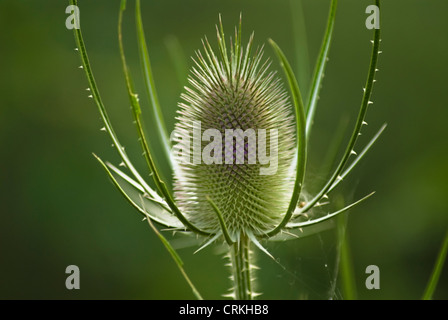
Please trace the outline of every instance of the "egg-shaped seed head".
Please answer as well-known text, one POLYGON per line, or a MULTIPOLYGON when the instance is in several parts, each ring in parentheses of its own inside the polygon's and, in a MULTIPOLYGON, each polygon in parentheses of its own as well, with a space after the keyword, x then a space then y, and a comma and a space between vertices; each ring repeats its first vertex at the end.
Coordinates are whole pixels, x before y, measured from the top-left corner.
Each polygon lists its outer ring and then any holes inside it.
POLYGON ((271 230, 278 225, 286 211, 293 190, 295 135, 294 118, 288 96, 280 80, 274 73, 269 71, 269 60, 263 61, 263 48, 257 49, 253 54, 253 33, 244 51, 241 45, 241 24, 230 44, 230 55, 226 47, 222 25, 217 29, 218 45, 218 55, 214 52, 207 40, 203 41, 203 52, 197 51, 197 58, 188 79, 190 85, 182 95, 173 137, 175 148, 174 193, 177 204, 193 224, 203 230, 214 233, 220 232, 220 221, 208 198, 218 207, 230 235, 236 238, 242 233, 259 235, 271 230))

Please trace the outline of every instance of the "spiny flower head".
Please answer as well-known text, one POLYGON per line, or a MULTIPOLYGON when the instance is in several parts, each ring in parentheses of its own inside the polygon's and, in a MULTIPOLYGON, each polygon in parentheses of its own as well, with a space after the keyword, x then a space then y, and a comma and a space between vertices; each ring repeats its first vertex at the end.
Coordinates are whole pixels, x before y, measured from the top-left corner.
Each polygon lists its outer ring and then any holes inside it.
POLYGON ((179 105, 177 121, 174 132, 174 141, 177 145, 175 156, 177 163, 174 174, 174 194, 179 207, 198 228, 213 233, 220 233, 220 221, 210 201, 214 203, 219 210, 230 235, 237 239, 241 233, 248 234, 261 235, 275 228, 281 220, 286 210, 292 193, 294 170, 295 127, 291 104, 280 80, 275 73, 269 71, 270 61, 263 59, 263 47, 259 48, 253 52, 253 32, 244 51, 241 42, 241 19, 239 27, 235 32, 235 40, 230 39, 230 54, 226 47, 221 19, 217 33, 219 54, 215 53, 207 39, 203 40, 203 52, 197 51, 197 58, 189 76, 189 86, 181 97, 183 101, 179 105))

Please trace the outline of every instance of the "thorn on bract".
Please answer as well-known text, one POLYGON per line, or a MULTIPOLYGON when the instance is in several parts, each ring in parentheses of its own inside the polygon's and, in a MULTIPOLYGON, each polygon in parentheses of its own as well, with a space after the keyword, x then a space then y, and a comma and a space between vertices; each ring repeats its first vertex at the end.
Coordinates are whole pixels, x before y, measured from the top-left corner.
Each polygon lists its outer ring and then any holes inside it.
POLYGON ((77 68, 82 69, 83 69, 83 66, 82 65, 77 68))
POLYGON ((88 87, 87 89, 86 87, 86 91, 89 91, 92 90, 88 87))
POLYGON ((368 125, 368 123, 366 121, 362 121, 362 125, 368 125))
POLYGON ((353 155, 357 155, 357 153, 353 150, 351 150, 350 154, 353 155))
POLYGON ((99 130, 102 131, 106 131, 106 129, 107 128, 103 127, 99 130))
POLYGON ((75 51, 79 51, 79 49, 78 48, 74 48, 75 51))
POLYGON ((88 98, 93 98, 93 95, 89 95, 88 98))

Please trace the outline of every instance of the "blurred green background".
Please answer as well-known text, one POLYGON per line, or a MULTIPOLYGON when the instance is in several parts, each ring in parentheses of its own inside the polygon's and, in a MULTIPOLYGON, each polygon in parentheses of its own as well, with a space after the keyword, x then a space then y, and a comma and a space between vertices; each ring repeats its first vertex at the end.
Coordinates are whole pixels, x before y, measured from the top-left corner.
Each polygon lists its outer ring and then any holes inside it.
MULTIPOLYGON (((93 156, 92 152, 115 163, 120 163, 108 137, 98 129, 102 126, 97 109, 85 90, 87 84, 75 46, 73 32, 65 28, 67 1, 1 0, 0 6, 0 299, 185 299, 195 298, 170 257, 148 226, 116 191, 93 156), (69 291, 65 287, 65 267, 72 264, 80 267, 82 289, 69 291)), ((443 0, 385 0, 382 4, 382 51, 371 106, 358 148, 359 150, 385 121, 389 126, 379 141, 341 188, 350 201, 376 190, 375 196, 351 211, 348 220, 348 230, 359 299, 419 299, 422 295, 448 224, 448 128, 447 61, 448 43, 448 2, 443 0), (381 273, 381 289, 366 290, 366 266, 379 265, 381 273)), ((179 96, 186 81, 180 78, 167 46, 167 39, 177 39, 183 51, 180 70, 189 68, 194 51, 200 48, 202 36, 207 35, 213 44, 218 14, 222 14, 226 31, 230 35, 242 11, 244 40, 254 29, 256 44, 262 45, 271 37, 281 46, 298 71, 302 88, 307 87, 326 24, 329 0, 303 0, 304 21, 292 13, 290 1, 244 0, 167 0, 163 1, 142 1, 143 16, 156 84, 168 127, 172 129, 179 96), (306 33, 308 47, 296 46, 293 37, 306 33)), ((320 165, 331 140, 341 121, 348 121, 348 135, 360 103, 369 61, 372 31, 365 29, 365 8, 374 1, 339 0, 334 37, 311 142, 309 186, 321 184, 327 173, 320 165)), ((269 248, 281 265, 259 255, 260 289, 265 299, 326 299, 334 280, 335 230, 328 230, 319 235, 288 242, 271 244, 269 248)), ((139 168, 144 169, 129 108, 119 57, 116 33, 119 1, 80 1, 81 24, 96 80, 116 131, 139 168)), ((230 285, 222 253, 210 247, 194 255, 194 247, 179 250, 186 270, 205 298, 218 300, 230 285)), ((134 1, 129 1, 123 29, 128 58, 141 97, 145 97, 139 65, 133 13, 134 1)), ((434 299, 448 299, 448 269, 445 265, 434 299)), ((268 45, 264 54, 274 58, 273 69, 279 69, 272 51, 268 45)), ((336 298, 344 298, 338 286, 336 298)))

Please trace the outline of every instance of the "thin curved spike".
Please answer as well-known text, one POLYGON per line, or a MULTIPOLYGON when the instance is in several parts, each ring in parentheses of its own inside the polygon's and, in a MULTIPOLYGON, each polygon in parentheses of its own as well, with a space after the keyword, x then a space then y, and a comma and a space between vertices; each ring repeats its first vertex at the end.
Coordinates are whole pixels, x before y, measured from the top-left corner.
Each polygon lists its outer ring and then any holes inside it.
POLYGON ((136 0, 136 10, 135 14, 136 22, 138 44, 140 56, 147 94, 149 98, 152 108, 152 117, 157 125, 158 137, 162 143, 164 153, 172 170, 173 164, 171 153, 171 145, 169 137, 158 98, 154 80, 153 78, 151 65, 142 22, 140 0, 136 0))
POLYGON ((261 245, 261 244, 257 239, 252 233, 249 233, 248 236, 251 241, 264 253, 269 257, 275 261, 276 261, 275 259, 269 251, 261 245))
POLYGON ((229 233, 226 225, 221 212, 220 210, 209 196, 206 196, 206 198, 210 205, 211 205, 217 216, 219 221, 222 233, 226 241, 229 246, 233 245, 235 242, 232 238, 229 233))
MULTIPOLYGON (((371 56, 370 65, 366 82, 366 85, 363 96, 360 109, 354 129, 347 147, 343 156, 333 174, 318 194, 307 205, 307 209, 312 208, 328 191, 333 185, 337 179, 340 179, 342 171, 347 163, 353 149, 360 134, 361 127, 363 126, 364 121, 373 87, 373 82, 377 64, 380 41, 380 29, 374 29, 374 42, 371 56)), ((379 6, 379 0, 375 1, 379 6)))
POLYGON ((109 162, 105 162, 108 167, 116 174, 130 185, 141 193, 146 194, 145 198, 149 198, 152 201, 156 202, 169 212, 171 212, 171 210, 168 206, 166 202, 161 199, 155 199, 150 196, 152 195, 147 194, 146 193, 145 189, 139 184, 122 171, 109 162))
POLYGON ((269 241, 286 241, 299 239, 310 236, 315 235, 320 233, 334 228, 336 223, 331 219, 322 222, 318 224, 316 224, 301 228, 284 228, 277 234, 269 239, 269 241))
POLYGON ((138 98, 134 90, 131 80, 130 74, 126 62, 122 40, 122 21, 126 0, 122 0, 122 3, 119 14, 118 30, 119 46, 120 52, 126 83, 128 94, 132 108, 134 118, 140 142, 144 151, 145 159, 152 175, 157 188, 164 198, 170 208, 180 221, 190 230, 203 235, 209 235, 210 233, 201 230, 188 221, 176 205, 168 189, 162 180, 159 172, 153 160, 148 143, 146 139, 141 120, 141 110, 138 98))
POLYGON ((324 72, 326 64, 328 58, 329 50, 333 33, 334 25, 335 21, 336 11, 338 0, 332 0, 330 9, 328 19, 326 30, 321 48, 317 61, 314 73, 311 87, 308 98, 306 112, 307 116, 306 125, 306 135, 307 139, 309 138, 318 99, 320 89, 322 85, 322 81, 324 76, 324 72))
POLYGON ((193 254, 195 254, 200 251, 207 247, 215 241, 221 236, 221 233, 218 233, 216 234, 208 240, 195 251, 194 252, 193 254))
MULTIPOLYGON (((96 83, 90 64, 82 34, 81 29, 74 28, 75 42, 76 40, 78 50, 80 54, 83 66, 89 85, 89 90, 92 94, 92 97, 98 109, 104 125, 104 129, 109 135, 116 150, 125 164, 137 181, 145 190, 149 194, 154 198, 162 201, 159 195, 151 189, 132 164, 117 137, 114 131, 103 103, 98 89, 96 83)), ((71 4, 77 6, 77 0, 71 0, 71 4)))
POLYGON ((304 107, 299 87, 291 67, 284 54, 275 42, 270 39, 269 41, 273 48, 279 60, 288 80, 293 99, 295 110, 297 142, 297 161, 295 181, 292 195, 288 209, 279 225, 271 231, 262 236, 270 237, 278 233, 286 224, 290 219, 294 211, 297 206, 303 183, 306 163, 306 147, 305 124, 306 123, 304 107))
POLYGON ((145 192, 144 188, 134 180, 120 170, 115 166, 109 162, 105 162, 106 165, 113 171, 118 175, 125 180, 136 189, 143 193, 145 192))
MULTIPOLYGON (((167 216, 163 219, 160 215, 158 216, 148 213, 143 204, 143 208, 137 204, 124 190, 120 184, 116 179, 105 163, 95 154, 92 155, 97 159, 104 169, 110 178, 112 182, 117 189, 131 205, 141 213, 144 217, 148 217, 158 223, 166 227, 172 227, 177 228, 183 226, 180 221, 176 224, 174 220, 170 221, 167 219, 169 216, 172 217, 169 212, 166 212, 167 216)), ((159 206, 159 210, 166 210, 161 207, 157 202, 152 205, 159 206)), ((151 201, 149 198, 147 201, 151 201)))
POLYGON ((335 212, 326 215, 322 217, 303 222, 291 222, 287 224, 287 228, 300 228, 310 226, 332 218, 350 209, 365 200, 372 196, 375 192, 373 192, 351 204, 335 212))
POLYGON ((351 171, 359 162, 374 144, 383 132, 387 126, 387 124, 384 124, 370 141, 364 148, 357 156, 355 160, 348 166, 340 176, 343 179, 339 179, 334 182, 334 183, 329 189, 326 194, 330 193, 351 171))
POLYGON ((301 209, 298 208, 295 210, 301 213, 305 213, 317 205, 318 202, 323 198, 328 197, 328 194, 337 187, 354 168, 360 161, 370 149, 378 139, 388 125, 384 124, 371 140, 357 156, 355 160, 349 165, 339 177, 331 186, 326 192, 322 192, 326 186, 310 201, 301 209))
POLYGON ((221 14, 219 14, 219 29, 217 25, 216 28, 219 48, 221 56, 224 62, 223 67, 224 68, 227 75, 227 79, 232 79, 232 72, 231 67, 232 67, 228 57, 227 50, 225 42, 225 36, 223 27, 221 14))

